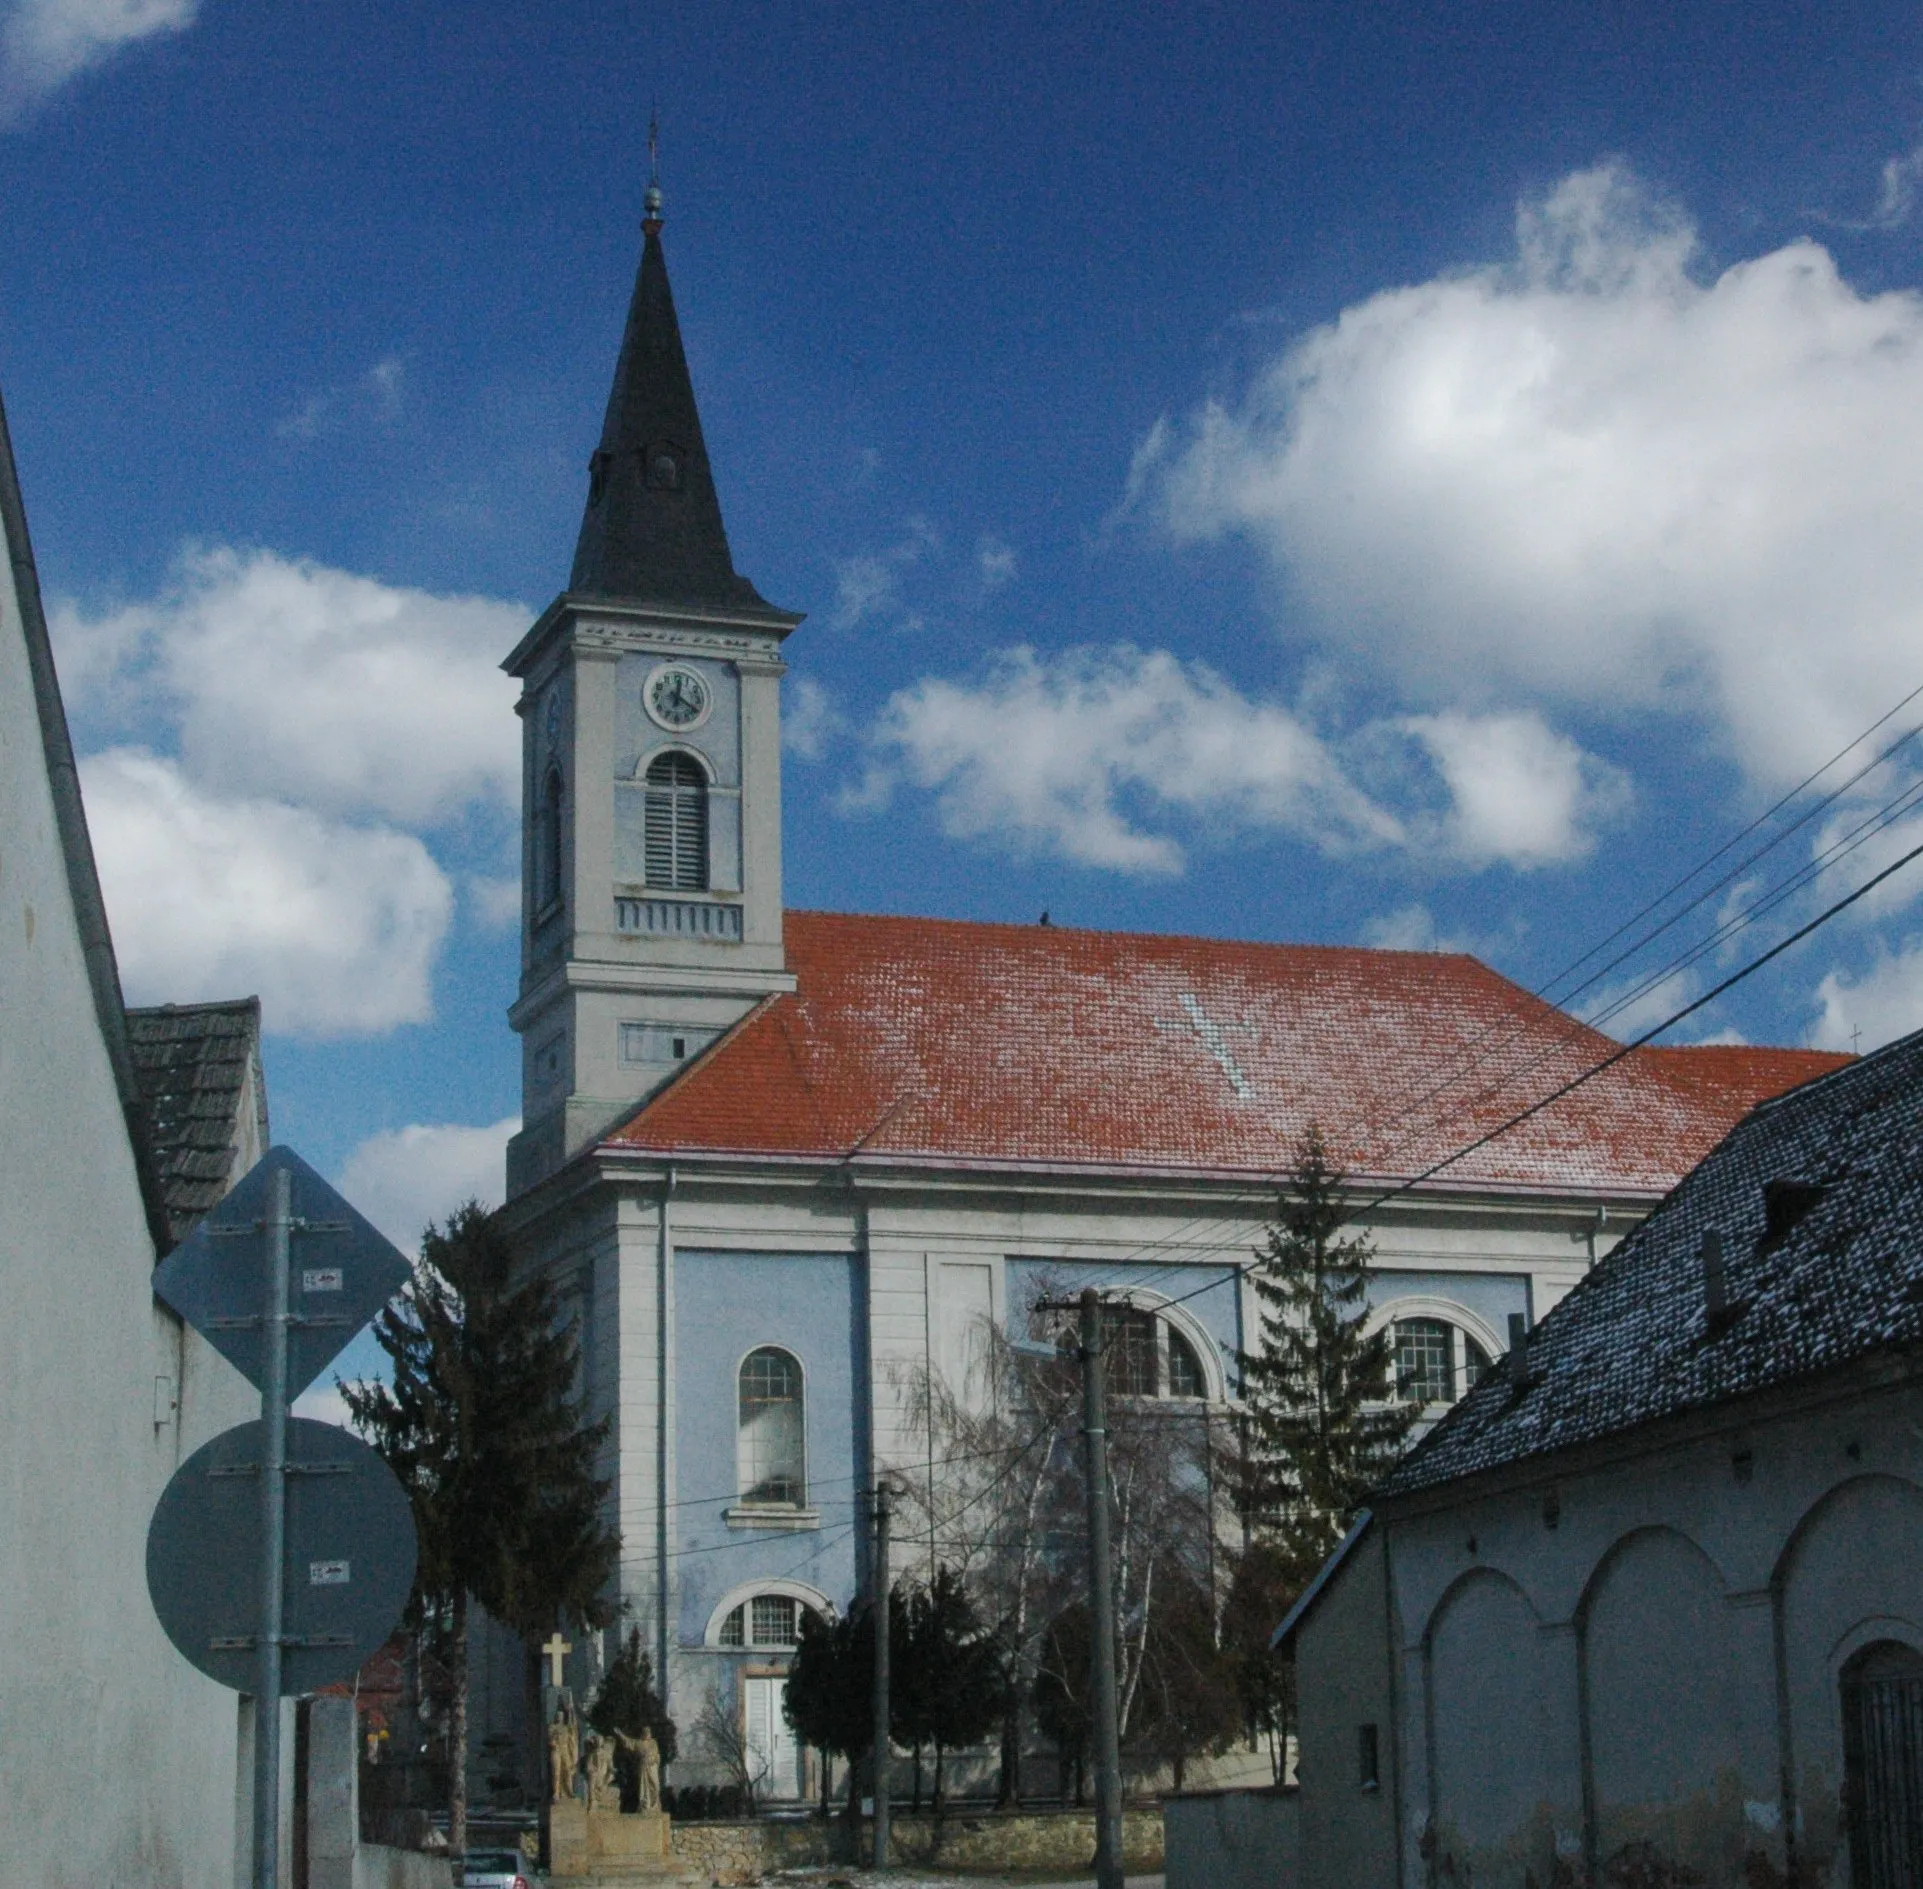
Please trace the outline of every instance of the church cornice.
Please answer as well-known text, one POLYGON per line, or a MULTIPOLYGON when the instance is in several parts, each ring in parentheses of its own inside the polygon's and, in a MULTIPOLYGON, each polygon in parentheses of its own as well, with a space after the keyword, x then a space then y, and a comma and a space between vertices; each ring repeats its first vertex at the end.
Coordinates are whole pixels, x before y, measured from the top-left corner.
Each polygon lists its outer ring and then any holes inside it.
POLYGON ((731 610, 724 607, 639 602, 563 593, 550 604, 500 666, 511 675, 526 677, 538 668, 545 644, 564 633, 578 652, 605 651, 610 653, 691 652, 726 655, 774 674, 786 673, 778 653, 781 642, 805 619, 797 612, 731 610))
MULTIPOLYGON (((604 1141, 590 1155, 608 1178, 625 1180, 672 1165, 687 1183, 699 1180, 718 1185, 817 1186, 828 1179, 844 1189, 876 1195, 1040 1193, 1083 1200, 1094 1197, 1180 1199, 1185 1193, 1219 1207, 1226 1201, 1245 1201, 1257 1219, 1268 1217, 1285 1176, 1255 1176, 1244 1170, 1120 1164, 1059 1164, 943 1156, 762 1153, 746 1150, 654 1150, 604 1141)), ((1457 1183, 1440 1178, 1407 1189, 1375 1216, 1381 1221, 1417 1219, 1426 1211, 1508 1214, 1537 1223, 1554 1222, 1564 1229, 1592 1227, 1598 1206, 1641 1216, 1663 1197, 1657 1190, 1552 1187, 1520 1183, 1492 1189, 1486 1182, 1457 1183)), ((1399 1177, 1349 1175, 1349 1190, 1358 1205, 1399 1177)))

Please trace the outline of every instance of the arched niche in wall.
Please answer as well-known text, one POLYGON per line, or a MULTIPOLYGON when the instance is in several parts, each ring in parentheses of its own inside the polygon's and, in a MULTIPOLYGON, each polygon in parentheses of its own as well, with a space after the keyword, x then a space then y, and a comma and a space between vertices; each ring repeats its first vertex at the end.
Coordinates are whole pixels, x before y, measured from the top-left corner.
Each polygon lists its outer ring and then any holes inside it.
POLYGON ((1839 1484, 1813 1505, 1794 1530, 1774 1576, 1783 1664, 1780 1679, 1789 1761, 1785 1768, 1794 1785, 1803 1865, 1810 1871, 1844 1871, 1846 1838, 1842 1807, 1845 1762, 1841 1697, 1843 1669, 1870 1639, 1905 1639, 1923 1648, 1923 1490, 1903 1478, 1870 1473, 1839 1484))
POLYGON ((1439 1881, 1473 1881, 1481 1889, 1522 1889, 1550 1840, 1540 1823, 1548 1793, 1543 1772, 1542 1685, 1539 1622, 1525 1595, 1504 1575, 1476 1568, 1451 1587, 1435 1609, 1424 1642, 1434 1856, 1432 1866, 1439 1881))
POLYGON ((1649 1527, 1616 1542, 1594 1574, 1580 1611, 1588 1805, 1595 1858, 1607 1879, 1611 1860, 1642 1846, 1685 1879, 1724 1880, 1742 1861, 1746 1831, 1734 1691, 1732 1633, 1724 1577, 1703 1551, 1678 1531, 1649 1527))

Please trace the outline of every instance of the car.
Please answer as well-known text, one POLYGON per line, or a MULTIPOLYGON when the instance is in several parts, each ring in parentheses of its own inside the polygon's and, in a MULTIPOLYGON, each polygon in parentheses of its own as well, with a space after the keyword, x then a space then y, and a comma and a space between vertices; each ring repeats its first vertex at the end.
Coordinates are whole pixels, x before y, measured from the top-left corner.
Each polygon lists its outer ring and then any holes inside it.
POLYGON ((470 1850, 463 1860, 461 1880, 464 1889, 536 1889, 537 1880, 533 1866, 519 1851, 510 1849, 470 1850))

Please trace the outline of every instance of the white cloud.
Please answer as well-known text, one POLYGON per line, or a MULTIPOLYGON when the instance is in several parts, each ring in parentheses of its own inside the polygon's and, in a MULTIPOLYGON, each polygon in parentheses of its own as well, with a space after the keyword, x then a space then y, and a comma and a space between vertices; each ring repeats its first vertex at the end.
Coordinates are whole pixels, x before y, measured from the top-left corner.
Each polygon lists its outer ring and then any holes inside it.
POLYGON ((886 759, 862 799, 874 805, 897 775, 934 794, 944 828, 959 837, 995 840, 1019 850, 1054 852, 1076 863, 1139 874, 1179 873, 1185 856, 1175 838, 1149 830, 1144 815, 1199 814, 1239 826, 1280 827, 1333 851, 1399 842, 1400 823, 1352 784, 1321 739, 1282 705, 1251 701, 1202 664, 1185 664, 1167 652, 1118 647, 1074 650, 1048 660, 1025 648, 1001 653, 976 685, 929 677, 890 698, 879 718, 875 743, 886 759))
POLYGON ((1425 904, 1414 902, 1367 920, 1362 929, 1360 942, 1377 949, 1413 952, 1449 952, 1470 951, 1474 948, 1469 940, 1441 935, 1432 911, 1425 904))
POLYGON ((1923 1026, 1923 939, 1909 938, 1895 951, 1882 950, 1867 969, 1855 975, 1838 969, 1825 976, 1815 996, 1820 1012, 1811 1035, 1816 1046, 1830 1050, 1867 1052, 1923 1026))
MULTIPOLYGON (((940 551, 942 544, 941 534, 926 517, 910 516, 896 542, 881 551, 834 561, 836 600, 829 619, 834 628, 845 631, 895 615, 903 609, 902 576, 940 551)), ((924 620, 918 612, 901 614, 893 627, 910 631, 921 629, 924 620)))
POLYGON ((844 811, 877 811, 902 780, 934 794, 941 823, 950 834, 1133 874, 1178 874, 1186 864, 1184 846, 1167 829, 1177 818, 1210 823, 1223 836, 1264 829, 1288 833, 1334 855, 1375 848, 1411 848, 1426 860, 1477 869, 1499 863, 1523 869, 1581 858, 1591 848, 1593 828, 1615 812, 1627 793, 1619 774, 1530 714, 1479 716, 1455 713, 1372 723, 1338 745, 1285 703, 1246 696, 1204 664, 1121 644, 1042 657, 1026 647, 1001 652, 976 683, 929 676, 890 698, 875 723, 868 776, 843 796, 844 811), (1388 786, 1404 790, 1410 805, 1391 805, 1388 786))
POLYGON ((846 723, 827 689, 813 677, 802 675, 790 678, 783 708, 783 749, 802 761, 820 761, 831 744, 845 733, 846 723))
POLYGON ((518 924, 521 911, 521 885, 518 877, 475 873, 467 876, 464 888, 477 921, 487 930, 503 930, 518 924))
POLYGON ((1328 639, 1433 702, 1540 700, 1707 715, 1757 782, 1792 782, 1914 686, 1923 625, 1923 295, 1858 295, 1819 244, 1801 240, 1712 276, 1701 273, 1688 220, 1655 201, 1620 164, 1575 174, 1520 214, 1514 260, 1379 294, 1289 347, 1240 398, 1149 433, 1130 472, 1130 495, 1186 540, 1245 533, 1271 554, 1328 639))
POLYGON ((1907 222, 1915 209, 1919 182, 1923 182, 1923 144, 1887 160, 1882 168, 1878 202, 1869 219, 1870 228, 1894 229, 1907 222))
POLYGON ((1578 1010, 1585 1020, 1623 1043, 1639 1037, 1700 995, 1702 985, 1694 970, 1685 966, 1643 989, 1644 975, 1632 973, 1625 981, 1612 984, 1585 996, 1578 1010))
POLYGON ((479 597, 442 597, 262 551, 218 549, 187 555, 170 590, 159 599, 90 618, 68 603, 55 609, 54 630, 64 689, 83 722, 149 744, 156 714, 177 726, 181 763, 198 784, 224 795, 273 796, 341 815, 373 815, 413 825, 444 821, 478 800, 518 808, 520 754, 514 683, 499 672, 498 661, 527 627, 528 613, 517 604, 479 597))
POLYGON ((343 1396, 331 1374, 319 1380, 290 1405, 291 1414, 297 1417, 331 1424, 350 1431, 354 1428, 343 1396))
POLYGON ((1426 748, 1446 786, 1451 804, 1440 836, 1449 854, 1475 867, 1497 861, 1524 868, 1565 862, 1582 857, 1594 848, 1594 827, 1616 814, 1630 798, 1626 777, 1550 729, 1535 713, 1476 716, 1453 712, 1407 718, 1401 725, 1426 748))
POLYGON ((1018 573, 1019 563, 1014 549, 1001 539, 988 534, 978 542, 976 558, 978 576, 982 590, 987 593, 998 591, 1014 580, 1018 573))
POLYGON ((86 809, 123 978, 133 1001, 190 1000, 259 992, 267 1028, 311 1037, 378 1032, 431 1017, 431 966, 453 909, 450 884, 418 838, 385 827, 348 825, 275 800, 219 797, 193 784, 173 761, 123 747, 88 758, 80 764, 86 809))
POLYGON ((13 0, 0 11, 0 123, 12 120, 33 103, 127 45, 158 34, 183 32, 195 22, 198 0, 13 0))
POLYGON ((864 555, 835 562, 836 598, 831 620, 836 628, 851 629, 892 608, 899 599, 899 586, 896 571, 884 559, 870 555, 864 555))
POLYGON ((490 1207, 502 1199, 506 1144, 522 1125, 516 1116, 483 1125, 417 1124, 373 1135, 348 1154, 337 1180, 342 1193, 374 1224, 408 1254, 417 1254, 422 1232, 430 1222, 439 1222, 472 1198, 490 1207))
POLYGON ((352 379, 309 395, 276 425, 276 434, 285 439, 309 441, 361 421, 387 425, 399 417, 404 401, 407 368, 401 355, 388 355, 352 379))

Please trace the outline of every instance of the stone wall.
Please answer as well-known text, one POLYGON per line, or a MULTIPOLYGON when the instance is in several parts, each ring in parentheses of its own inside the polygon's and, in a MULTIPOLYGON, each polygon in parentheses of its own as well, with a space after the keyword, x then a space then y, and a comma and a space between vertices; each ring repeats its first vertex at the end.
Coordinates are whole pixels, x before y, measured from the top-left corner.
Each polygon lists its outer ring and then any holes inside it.
MULTIPOLYGON (((1094 1850, 1094 1814, 1089 1810, 1013 1814, 953 1812, 937 1828, 931 1816, 896 1816, 894 1826, 894 1862, 974 1871, 1040 1870, 1073 1871, 1089 1868, 1094 1850)), ((678 1823, 672 1831, 675 1855, 705 1872, 712 1883, 747 1884, 774 1870, 847 1862, 843 1824, 838 1816, 831 1820, 678 1823)), ((1163 1822, 1159 1806, 1128 1810, 1124 1819, 1125 1863, 1131 1873, 1155 1872, 1163 1866, 1163 1822)), ((866 1822, 860 1835, 864 1857, 872 1838, 866 1822)))

